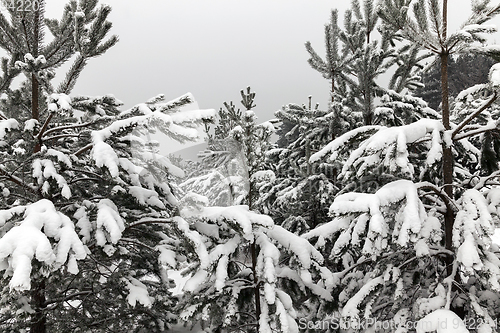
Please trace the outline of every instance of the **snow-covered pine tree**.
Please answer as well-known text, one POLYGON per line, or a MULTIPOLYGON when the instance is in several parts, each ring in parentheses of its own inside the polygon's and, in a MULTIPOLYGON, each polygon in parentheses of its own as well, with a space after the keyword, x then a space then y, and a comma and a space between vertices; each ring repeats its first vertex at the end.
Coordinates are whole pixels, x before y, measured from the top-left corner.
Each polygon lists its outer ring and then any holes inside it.
POLYGON ((419 52, 419 46, 406 44, 396 47, 395 40, 400 40, 399 36, 389 29, 384 29, 378 24, 379 18, 377 11, 378 0, 364 0, 361 5, 360 0, 352 0, 350 9, 345 12, 343 29, 339 28, 337 21, 338 14, 336 10, 332 11, 331 22, 325 26, 326 53, 326 60, 322 59, 314 50, 309 42, 306 43, 306 48, 310 55, 309 64, 326 78, 332 81, 331 101, 335 102, 335 95, 340 96, 344 106, 349 106, 353 113, 357 112, 362 113, 365 125, 372 125, 375 121, 375 98, 384 94, 388 91, 377 84, 377 78, 389 68, 397 65, 391 79, 388 87, 391 92, 399 94, 406 90, 413 90, 421 86, 419 76, 415 73, 423 66, 419 63, 429 55, 419 52))
MULTIPOLYGON (((269 140, 275 128, 268 122, 258 125, 253 111, 255 94, 248 89, 242 92, 242 103, 247 110, 242 112, 236 109, 232 103, 225 103, 225 110, 221 109, 214 135, 209 135, 209 146, 212 150, 204 152, 205 159, 218 168, 237 160, 239 169, 236 174, 245 178, 244 198, 239 202, 247 205, 234 205, 235 199, 230 207, 209 207, 207 198, 194 193, 188 193, 181 202, 181 216, 192 223, 184 228, 186 238, 191 240, 196 259, 185 273, 193 273, 186 285, 184 298, 181 305, 184 310, 181 318, 199 321, 215 330, 262 332, 280 331, 297 332, 296 309, 304 305, 296 298, 289 295, 303 295, 310 293, 322 298, 331 299, 327 287, 333 277, 322 265, 322 259, 309 243, 283 228, 275 225, 270 217, 256 213, 259 188, 272 180, 272 173, 264 170, 265 154, 271 146, 269 140)), ((232 177, 228 174, 229 184, 233 184, 232 177)), ((201 179, 193 183, 203 183, 201 179)))
MULTIPOLYGON (((209 124, 207 123, 208 149, 200 154, 207 166, 227 178, 225 182, 229 189, 229 198, 228 205, 245 204, 253 209, 257 190, 255 186, 256 174, 264 168, 265 153, 272 147, 271 136, 275 131, 274 125, 270 122, 256 123, 257 118, 253 110, 255 95, 248 86, 246 90, 240 90, 242 98, 241 103, 246 110, 237 109, 233 102, 227 103, 219 111, 216 125, 212 134, 209 124)), ((211 197, 211 189, 206 181, 207 186, 196 193, 211 197)), ((191 184, 200 183, 194 179, 187 181, 191 184)), ((211 175, 215 178, 220 176, 211 175)))
POLYGON ((409 96, 407 92, 419 86, 417 70, 423 66, 419 63, 428 56, 418 52, 419 48, 406 45, 397 48, 393 41, 398 37, 391 31, 387 29, 376 35, 377 22, 376 3, 372 0, 363 1, 363 11, 359 2, 355 0, 345 15, 344 29, 340 29, 337 24, 337 10, 332 11, 331 21, 325 28, 327 56, 324 62, 307 42, 306 47, 311 56, 309 64, 328 78, 333 79, 335 87, 331 94, 332 99, 327 110, 312 109, 310 100, 309 107, 290 104, 276 112, 276 116, 281 122, 281 127, 278 131, 280 149, 275 149, 268 154, 268 165, 275 174, 274 182, 262 188, 259 202, 260 208, 272 215, 276 222, 280 224, 289 219, 284 225, 289 226, 295 231, 302 232, 316 225, 326 217, 327 203, 338 188, 356 186, 366 186, 367 181, 379 187, 379 177, 385 177, 384 172, 372 175, 370 180, 362 179, 354 184, 341 184, 333 181, 338 170, 342 168, 342 160, 331 163, 309 163, 308 157, 330 141, 350 130, 368 122, 393 126, 410 123, 426 116, 437 117, 436 113, 427 107, 423 100, 409 96), (396 67, 387 90, 376 83, 377 76, 386 71, 390 67, 396 67), (382 94, 382 98, 376 103, 374 97, 382 94))
POLYGON ((339 41, 340 43, 340 30, 338 24, 338 12, 335 8, 331 13, 330 23, 325 25, 325 36, 326 56, 324 61, 313 48, 309 41, 305 43, 306 49, 310 56, 308 62, 312 68, 316 70, 322 74, 324 78, 331 81, 331 101, 334 102, 334 94, 336 91, 336 84, 343 84, 343 81, 350 81, 348 64, 353 61, 353 55, 350 53, 348 48, 340 48, 339 41))
MULTIPOLYGON (((483 24, 500 12, 500 5, 489 6, 490 0, 471 1, 472 14, 462 26, 462 29, 448 36, 448 0, 434 0, 427 2, 420 0, 413 3, 412 8, 414 19, 409 16, 409 6, 411 1, 407 0, 403 1, 383 0, 378 13, 388 28, 398 32, 404 38, 435 54, 441 66, 441 93, 442 99, 441 103, 442 121, 445 130, 451 130, 450 119, 449 96, 448 64, 450 55, 465 52, 496 54, 497 50, 480 47, 478 43, 484 44, 487 40, 483 34, 495 32, 496 28, 483 24)), ((448 140, 443 140, 443 160, 442 165, 444 185, 444 190, 449 197, 453 197, 453 155, 452 148, 448 140)), ((454 219, 454 212, 449 208, 446 214, 445 224, 446 248, 452 249, 452 234, 454 219)))
POLYGON ((212 206, 228 206, 240 204, 245 200, 248 190, 246 167, 242 163, 242 159, 239 153, 239 145, 235 142, 231 142, 231 130, 235 127, 240 125, 243 118, 243 113, 231 101, 230 103, 224 102, 224 108, 220 108, 218 113, 217 122, 213 134, 211 131, 211 123, 205 123, 205 131, 208 141, 208 149, 198 154, 202 161, 189 161, 190 168, 196 167, 191 174, 188 174, 183 182, 178 185, 183 194, 192 192, 205 196, 208 200, 208 204, 212 206))
POLYGON ((8 15, 0 14, 1 35, 0 45, 8 54, 2 60, 0 127, 0 183, 3 199, 0 203, 0 254, 2 271, 0 328, 2 332, 101 332, 107 329, 130 332, 141 326, 152 332, 162 332, 173 318, 170 313, 173 305, 168 293, 169 281, 165 271, 166 265, 172 265, 169 232, 176 202, 169 184, 169 177, 183 174, 166 159, 156 155, 133 131, 157 129, 176 140, 193 140, 197 135, 196 126, 214 115, 214 110, 182 111, 178 109, 194 100, 190 94, 166 103, 163 95, 125 111, 120 111, 121 103, 111 95, 99 97, 68 96, 88 59, 102 54, 118 41, 115 36, 105 39, 112 25, 107 19, 111 9, 93 0, 70 1, 66 6, 61 20, 43 20, 43 1, 39 1, 40 8, 22 12, 10 10, 8 15), (75 55, 76 59, 57 90, 51 84, 55 69, 75 55), (46 26, 54 37, 48 45, 43 43, 43 31, 46 26), (14 77, 24 78, 18 86, 13 85, 14 77))
MULTIPOLYGON (((491 332, 495 329, 500 310, 487 305, 498 302, 500 272, 499 247, 491 241, 498 219, 498 172, 481 176, 478 164, 480 152, 473 144, 472 138, 498 128, 498 88, 500 84, 500 66, 491 67, 489 84, 475 86, 461 93, 453 115, 447 114, 446 63, 449 53, 462 51, 491 52, 496 48, 483 46, 485 33, 495 30, 483 24, 500 12, 500 5, 490 6, 488 1, 473 1, 471 15, 461 30, 448 36, 446 30, 447 1, 440 2, 436 0, 413 2, 411 16, 407 0, 385 0, 378 9, 379 15, 391 25, 396 33, 436 53, 443 66, 443 102, 441 119, 422 119, 399 127, 364 126, 340 136, 311 157, 310 162, 314 162, 327 156, 331 160, 346 157, 339 179, 358 179, 375 168, 382 168, 395 178, 368 192, 344 192, 336 197, 330 208, 333 221, 322 225, 302 236, 316 244, 334 264, 343 290, 339 295, 340 307, 331 314, 359 323, 362 318, 390 319, 399 324, 398 332, 407 332, 403 325, 406 320, 430 320, 435 322, 452 318, 459 324, 461 319, 475 319, 477 331, 491 332)), ((468 332, 463 326, 461 332, 468 332)))
MULTIPOLYGON (((349 128, 355 125, 348 122, 345 116, 340 109, 334 109, 340 112, 327 111, 320 109, 318 103, 313 109, 310 95, 308 105, 289 104, 274 113, 282 125, 278 132, 281 136, 283 142, 288 142, 287 147, 271 149, 267 154, 266 163, 267 172, 272 176, 258 184, 260 194, 256 205, 260 211, 271 215, 276 223, 295 233, 302 233, 314 227, 325 219, 328 209, 327 204, 332 200, 334 195, 338 190, 334 185, 335 174, 337 165, 325 163, 310 164, 308 160, 312 153, 320 148, 341 132, 343 128, 349 128), (285 123, 294 125, 287 133, 283 128, 285 123)), ((340 103, 331 103, 331 107, 337 106, 341 108, 340 103)))

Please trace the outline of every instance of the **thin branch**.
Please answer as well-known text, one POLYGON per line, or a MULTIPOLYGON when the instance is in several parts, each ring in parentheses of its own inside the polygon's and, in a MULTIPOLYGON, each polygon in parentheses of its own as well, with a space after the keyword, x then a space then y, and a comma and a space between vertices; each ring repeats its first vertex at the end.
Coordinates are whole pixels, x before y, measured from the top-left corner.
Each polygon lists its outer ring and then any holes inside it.
POLYGON ((453 199, 450 198, 442 189, 437 187, 433 184, 428 182, 421 182, 416 184, 417 188, 420 189, 426 190, 430 190, 437 194, 444 202, 446 206, 454 210, 454 211, 458 211, 459 210, 456 204, 453 199))
POLYGON ((102 182, 102 179, 94 178, 79 178, 72 180, 67 184, 73 184, 77 182, 84 181, 89 181, 102 182))
POLYGON ((100 179, 100 180, 104 180, 104 178, 97 174, 93 172, 84 170, 77 169, 73 168, 69 168, 68 170, 90 175, 100 179))
POLYGON ((58 52, 65 43, 70 40, 73 39, 73 35, 71 34, 69 34, 69 36, 61 42, 59 43, 58 47, 54 49, 52 53, 48 54, 46 57, 47 63, 55 54, 59 53, 58 52))
POLYGON ((493 104, 493 103, 497 98, 497 94, 498 93, 494 92, 493 96, 479 108, 471 114, 460 124, 453 130, 452 135, 452 139, 454 139, 461 130, 469 123, 487 108, 493 104))
POLYGON ((48 141, 53 140, 69 137, 80 137, 80 135, 78 134, 60 134, 62 135, 57 135, 45 138, 44 137, 44 141, 48 141))
POLYGON ((62 126, 53 128, 50 129, 45 132, 44 135, 49 135, 49 134, 54 132, 57 131, 69 129, 73 129, 90 126, 91 125, 95 123, 93 122, 90 122, 86 123, 75 125, 62 126))
POLYGON ((13 175, 12 175, 1 167, 0 168, 0 175, 4 175, 7 179, 8 180, 28 190, 32 193, 35 194, 40 197, 40 193, 37 188, 26 183, 21 179, 13 175))
POLYGON ((82 148, 73 154, 76 156, 79 156, 80 155, 88 150, 92 149, 93 147, 93 143, 89 144, 82 148))
POLYGON ((467 132, 460 135, 458 135, 453 139, 456 141, 457 141, 473 136, 486 132, 491 131, 497 129, 497 124, 493 124, 491 125, 487 125, 479 129, 467 132))
POLYGON ((473 188, 478 190, 485 186, 486 182, 495 177, 496 177, 500 176, 500 170, 499 170, 492 173, 486 177, 481 177, 478 182, 473 188))
POLYGON ((44 123, 40 131, 36 137, 37 140, 40 141, 41 141, 42 137, 50 122, 53 117, 54 113, 52 112, 51 112, 44 123))
POLYGON ((119 241, 127 242, 130 243, 144 247, 152 251, 157 251, 157 250, 148 245, 138 241, 128 238, 120 238, 119 241))
POLYGON ((123 232, 125 233, 127 230, 140 225, 149 224, 170 224, 174 222, 174 220, 172 219, 154 219, 152 220, 141 220, 135 223, 130 224, 129 226, 125 228, 123 232))
POLYGON ((57 298, 50 300, 46 301, 45 304, 46 306, 55 303, 64 302, 69 300, 73 298, 78 296, 87 295, 92 293, 92 291, 83 291, 81 292, 77 292, 64 297, 57 298))

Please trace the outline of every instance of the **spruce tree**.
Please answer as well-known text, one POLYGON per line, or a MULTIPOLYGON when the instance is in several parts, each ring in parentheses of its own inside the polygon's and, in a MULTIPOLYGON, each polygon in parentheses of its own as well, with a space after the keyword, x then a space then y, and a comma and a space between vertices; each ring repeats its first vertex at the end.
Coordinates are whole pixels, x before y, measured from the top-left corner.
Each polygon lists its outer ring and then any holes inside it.
MULTIPOLYGON (((262 169, 266 151, 272 146, 270 139, 275 130, 273 125, 268 121, 258 125, 256 121, 257 117, 252 109, 257 105, 254 104, 255 94, 249 87, 245 90, 241 90, 241 103, 246 110, 241 112, 232 102, 224 103, 225 109, 220 109, 217 122, 213 133, 211 133, 209 124, 206 127, 208 138, 209 149, 200 154, 208 165, 217 170, 215 172, 226 176, 227 180, 222 186, 227 188, 227 197, 229 197, 229 205, 246 204, 251 212, 256 208, 255 201, 258 193, 255 184, 262 169)), ((251 258, 251 267, 254 286, 252 290, 253 294, 254 318, 259 318, 261 311, 261 289, 258 283, 257 264, 260 249, 255 239, 247 249, 251 258)), ((214 189, 206 188, 210 192, 214 189)), ((190 192, 186 195, 190 199, 190 192)), ((261 326, 258 321, 256 326, 261 326)), ((202 192, 197 194, 206 194, 202 192)))
MULTIPOLYGON (((339 103, 330 103, 331 107, 336 109, 324 110, 320 109, 318 103, 313 109, 312 104, 312 98, 310 95, 308 105, 288 104, 274 114, 282 124, 278 132, 282 141, 289 142, 286 147, 274 149, 268 153, 265 167, 272 175, 271 179, 259 186, 259 197, 257 204, 261 211, 272 215, 276 223, 284 227, 288 230, 299 234, 307 231, 325 219, 328 209, 327 205, 338 190, 335 184, 336 170, 340 165, 333 163, 322 163, 312 164, 308 162, 310 156, 333 138, 339 135, 343 129, 353 128, 355 124, 348 123, 354 119, 345 115, 339 103), (292 129, 287 132, 283 129, 283 124, 294 124, 292 129)), ((358 123, 362 123, 362 119, 358 119, 358 123)))

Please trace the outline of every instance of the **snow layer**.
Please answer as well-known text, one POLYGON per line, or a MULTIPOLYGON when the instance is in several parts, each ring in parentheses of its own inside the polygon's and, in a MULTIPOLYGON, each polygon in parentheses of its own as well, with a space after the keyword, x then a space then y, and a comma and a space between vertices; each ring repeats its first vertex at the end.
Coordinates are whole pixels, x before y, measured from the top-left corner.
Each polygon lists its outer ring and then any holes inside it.
POLYGON ((488 249, 491 244, 490 236, 493 232, 492 218, 488 206, 486 199, 478 190, 470 189, 463 194, 461 202, 462 209, 457 214, 454 225, 453 236, 453 241, 454 245, 457 249, 457 260, 462 263, 466 271, 471 272, 482 269, 484 265, 480 257, 483 251, 481 248, 488 249))
POLYGON ((33 163, 33 169, 32 173, 34 178, 37 179, 38 185, 42 185, 42 192, 47 194, 50 188, 50 183, 46 181, 51 178, 55 180, 59 188, 61 188, 61 195, 68 200, 71 196, 71 191, 67 183, 65 178, 58 173, 56 168, 54 164, 51 160, 47 159, 36 159, 33 163))
POLYGON ((294 234, 285 229, 280 226, 274 226, 268 233, 268 235, 282 245, 286 249, 290 251, 296 255, 302 265, 304 269, 309 269, 311 265, 311 258, 315 260, 319 263, 323 263, 323 258, 321 254, 304 238, 294 234))
POLYGON ((77 259, 82 259, 86 257, 85 247, 74 230, 74 226, 69 217, 57 211, 51 201, 43 199, 26 207, 22 221, 7 232, 0 240, 0 258, 3 262, 2 267, 8 267, 8 272, 13 272, 9 284, 10 290, 30 290, 31 261, 35 259, 55 269, 66 263, 69 257, 69 271, 75 274, 79 271, 75 265, 77 259))
POLYGON ((381 126, 364 126, 355 129, 344 134, 332 141, 324 147, 319 151, 310 157, 310 162, 313 163, 319 160, 331 152, 330 160, 335 160, 338 155, 338 150, 347 145, 347 143, 360 135, 370 135, 379 130, 385 128, 381 126))
POLYGON ((120 215, 116 206, 111 200, 107 199, 101 199, 97 205, 98 210, 97 215, 96 223, 97 223, 96 235, 97 245, 103 246, 107 244, 108 239, 115 245, 121 237, 122 232, 125 228, 124 223, 120 215), (105 229, 107 232, 107 236, 104 232, 105 229))
MULTIPOLYGON (((212 119, 215 115, 215 110, 185 110, 179 111, 176 105, 180 105, 182 100, 193 101, 191 94, 182 96, 175 100, 165 103, 151 104, 140 104, 127 111, 122 112, 120 116, 126 118, 115 121, 107 127, 96 131, 92 131, 92 138, 93 144, 92 157, 95 161, 97 166, 107 168, 113 177, 118 177, 118 156, 112 147, 104 141, 120 132, 128 128, 132 128, 141 127, 145 129, 157 129, 168 136, 181 142, 190 141, 195 141, 199 139, 199 134, 196 128, 201 123, 203 119, 212 119), (141 115, 129 116, 134 113, 139 113, 141 115)), ((160 158, 155 161, 160 161, 171 171, 181 175, 183 174, 166 159, 162 160, 160 158)))
POLYGON ((269 216, 256 213, 249 210, 248 206, 244 205, 238 205, 240 206, 222 207, 206 207, 200 212, 193 212, 183 211, 185 217, 197 216, 197 217, 208 220, 221 223, 234 223, 238 230, 241 230, 243 237, 248 240, 253 240, 254 238, 252 227, 255 225, 265 226, 269 227, 273 225, 273 221, 269 216))
POLYGON ((9 130, 18 129, 19 125, 19 123, 14 119, 9 119, 3 120, 4 119, 0 120, 0 140, 3 140, 9 130))
POLYGON ((382 276, 372 279, 363 285, 359 291, 355 295, 351 297, 342 310, 342 316, 348 318, 359 318, 359 311, 358 307, 361 302, 379 285, 384 283, 384 280, 382 276))
POLYGON ((433 164, 441 158, 441 134, 444 130, 442 123, 438 120, 426 119, 421 119, 408 125, 394 127, 364 126, 348 132, 331 142, 317 153, 311 156, 310 161, 314 162, 331 152, 330 160, 336 159, 343 147, 355 140, 362 139, 358 148, 351 152, 345 163, 340 174, 340 178, 359 177, 374 167, 382 165, 386 166, 391 172, 398 172, 412 177, 414 170, 413 166, 408 159, 408 145, 424 138, 430 135, 432 139, 430 143, 429 151, 426 163, 428 165, 433 164), (364 138, 367 134, 371 134, 368 138, 364 138))
POLYGON ((489 80, 490 82, 493 87, 497 87, 500 86, 500 63, 496 63, 490 68, 489 75, 489 80))
POLYGON ((135 307, 138 302, 146 307, 151 307, 154 300, 153 298, 149 296, 148 291, 146 286, 138 280, 132 277, 128 277, 127 279, 124 279, 125 282, 129 291, 127 298, 128 303, 132 306, 135 307))
MULTIPOLYGON (((320 231, 324 230, 328 233, 342 231, 334 246, 334 252, 339 253, 341 249, 351 244, 358 244, 364 240, 363 253, 369 255, 380 254, 387 245, 390 235, 392 240, 402 246, 406 246, 410 240, 416 242, 421 233, 423 224, 428 218, 422 202, 418 199, 417 187, 413 182, 406 180, 399 180, 385 185, 373 194, 352 192, 338 196, 330 207, 330 214, 334 217, 333 221, 318 227, 320 231), (390 229, 383 215, 384 208, 398 202, 404 202, 395 217, 395 223, 392 235, 389 233, 390 229)), ((322 234, 315 229, 306 234, 306 238, 322 234)), ((430 230, 425 233, 430 237, 430 230)))
POLYGON ((439 309, 430 313, 418 321, 417 324, 416 333, 436 332, 437 333, 469 333, 469 332, 461 318, 457 316, 454 312, 444 309, 439 309))

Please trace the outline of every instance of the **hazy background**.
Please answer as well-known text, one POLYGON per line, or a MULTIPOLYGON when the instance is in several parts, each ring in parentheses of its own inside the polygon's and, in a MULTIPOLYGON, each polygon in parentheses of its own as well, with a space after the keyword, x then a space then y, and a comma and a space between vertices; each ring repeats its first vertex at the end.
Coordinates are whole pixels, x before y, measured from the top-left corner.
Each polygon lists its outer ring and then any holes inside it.
MULTIPOLYGON (((170 100, 190 91, 194 96, 200 108, 213 108, 217 110, 222 106, 222 102, 233 100, 238 106, 240 99, 239 91, 248 85, 256 92, 256 115, 263 121, 273 118, 274 111, 289 103, 307 103, 307 95, 313 95, 313 102, 325 108, 329 98, 329 83, 317 72, 310 68, 304 43, 309 40, 320 55, 324 55, 324 25, 329 21, 331 8, 339 8, 341 18, 345 9, 349 7, 350 1, 320 0, 107 0, 102 2, 111 5, 113 9, 109 19, 113 24, 112 33, 120 37, 119 43, 102 56, 91 60, 80 77, 72 94, 100 95, 112 93, 129 108, 162 92, 170 100)), ((468 15, 470 8, 470 0, 449 0, 451 26, 449 32, 455 30, 468 15)), ((60 18, 66 0, 46 0, 46 17, 60 18)), ((173 151, 183 147, 168 142, 168 150, 173 151)))

